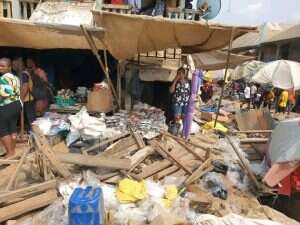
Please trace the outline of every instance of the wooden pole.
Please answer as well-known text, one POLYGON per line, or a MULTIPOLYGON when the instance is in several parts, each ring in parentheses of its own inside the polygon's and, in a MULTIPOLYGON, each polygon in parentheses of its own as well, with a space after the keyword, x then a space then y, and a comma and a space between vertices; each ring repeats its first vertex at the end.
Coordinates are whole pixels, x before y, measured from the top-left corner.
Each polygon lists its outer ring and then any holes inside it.
POLYGON ((20 114, 20 137, 23 142, 24 139, 25 130, 24 125, 24 110, 23 108, 20 114))
POLYGON ((116 91, 114 87, 110 78, 109 73, 102 61, 102 60, 98 52, 98 50, 94 41, 92 37, 86 28, 82 25, 80 25, 82 31, 91 49, 103 71, 105 75, 109 85, 112 91, 114 98, 117 102, 119 109, 120 107, 118 100, 116 91))
POLYGON ((117 77, 117 85, 118 99, 119 105, 122 106, 122 93, 121 78, 121 71, 119 61, 118 62, 117 77))
POLYGON ((230 40, 229 47, 227 54, 226 66, 224 78, 224 82, 222 86, 221 93, 221 95, 219 99, 217 110, 216 117, 214 123, 214 127, 216 127, 217 122, 220 111, 220 109, 224 93, 226 78, 227 80, 227 74, 229 67, 231 55, 232 47, 232 43, 234 38, 235 28, 232 28, 231 32, 231 36, 230 40))

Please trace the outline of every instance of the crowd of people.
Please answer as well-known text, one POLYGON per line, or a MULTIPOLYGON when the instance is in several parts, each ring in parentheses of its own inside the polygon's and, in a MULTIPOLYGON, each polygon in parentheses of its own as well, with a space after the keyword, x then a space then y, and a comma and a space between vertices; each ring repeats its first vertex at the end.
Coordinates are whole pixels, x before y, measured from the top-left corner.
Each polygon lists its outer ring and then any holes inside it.
POLYGON ((8 158, 14 155, 15 151, 17 134, 17 124, 21 116, 21 113, 24 112, 26 128, 30 131, 32 122, 35 120, 36 116, 42 115, 47 110, 51 96, 51 89, 49 85, 46 72, 38 66, 37 61, 30 58, 24 60, 21 56, 13 59, 7 58, 1 58, 0 61, 0 140, 6 151, 6 157, 8 158))
POLYGON ((251 108, 258 109, 262 107, 267 108, 271 111, 272 109, 276 113, 286 113, 290 114, 295 109, 296 105, 296 93, 292 90, 284 90, 276 88, 268 87, 264 87, 258 84, 253 83, 239 82, 234 82, 232 86, 233 91, 233 95, 242 100, 240 107, 242 110, 246 104, 246 110, 250 110, 251 108))

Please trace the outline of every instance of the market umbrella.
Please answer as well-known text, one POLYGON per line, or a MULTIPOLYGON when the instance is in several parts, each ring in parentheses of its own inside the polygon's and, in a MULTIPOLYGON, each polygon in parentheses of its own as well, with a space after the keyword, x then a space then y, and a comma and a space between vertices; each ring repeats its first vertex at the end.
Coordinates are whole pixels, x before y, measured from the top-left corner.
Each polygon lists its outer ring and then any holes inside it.
POLYGON ((283 60, 279 60, 277 61, 271 62, 269 63, 261 69, 252 77, 252 81, 262 84, 272 83, 273 86, 278 88, 285 89, 285 90, 290 89, 299 90, 300 88, 300 63, 295 62, 293 61, 283 60))
POLYGON ((250 80, 254 75, 258 71, 265 65, 265 63, 260 61, 252 60, 253 61, 246 62, 236 67, 232 74, 231 75, 231 79, 234 80, 238 80, 243 79, 250 80))

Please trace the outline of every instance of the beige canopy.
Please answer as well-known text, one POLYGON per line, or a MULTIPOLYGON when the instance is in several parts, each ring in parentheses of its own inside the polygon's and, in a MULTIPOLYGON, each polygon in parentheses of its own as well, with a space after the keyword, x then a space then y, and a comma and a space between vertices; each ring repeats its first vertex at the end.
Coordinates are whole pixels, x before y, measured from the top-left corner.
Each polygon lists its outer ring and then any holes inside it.
POLYGON ((220 25, 202 21, 194 21, 144 16, 113 13, 101 11, 92 11, 96 25, 105 28, 104 42, 107 48, 112 54, 115 57, 119 59, 127 59, 132 57, 139 53, 162 50, 169 48, 175 48, 180 47, 185 49, 189 52, 194 52, 209 51, 222 48, 230 42, 232 28, 235 28, 234 36, 238 37, 250 31, 257 30, 252 27, 240 27, 222 26, 220 25))
MULTIPOLYGON (((192 58, 194 62, 196 68, 199 68, 203 70, 218 70, 226 68, 227 60, 227 53, 219 51, 209 51, 211 52, 206 52, 202 53, 192 54, 192 58)), ((231 54, 230 59, 229 68, 233 68, 247 61, 255 59, 254 58, 254 57, 235 54, 231 54)))
MULTIPOLYGON (((9 19, 5 18, 0 18, 0 28, 1 32, 0 37, 0 46, 9 47, 18 47, 40 49, 54 49, 59 48, 82 49, 88 49, 90 48, 79 26, 63 25, 59 25, 39 24, 24 20, 9 19)), ((96 43, 98 49, 104 49, 101 41, 104 31, 100 28, 87 28, 92 34, 96 43)))

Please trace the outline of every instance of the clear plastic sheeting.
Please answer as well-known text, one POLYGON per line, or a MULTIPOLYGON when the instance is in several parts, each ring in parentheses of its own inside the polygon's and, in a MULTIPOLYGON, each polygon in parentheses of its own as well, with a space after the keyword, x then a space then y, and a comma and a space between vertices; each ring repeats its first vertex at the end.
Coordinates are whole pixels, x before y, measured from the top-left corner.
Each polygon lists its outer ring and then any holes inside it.
POLYGON ((43 224, 52 225, 69 225, 68 220, 67 211, 62 201, 58 200, 44 210, 37 214, 36 216, 25 219, 20 225, 39 225, 43 224))
POLYGON ((270 156, 272 163, 280 163, 294 161, 299 161, 300 159, 300 121, 299 117, 294 119, 286 120, 278 124, 272 134, 269 149, 270 156))
POLYGON ((193 225, 280 225, 279 223, 268 220, 253 219, 247 218, 234 214, 230 214, 224 217, 217 217, 212 215, 208 215, 204 214, 206 215, 201 215, 196 218, 195 219, 193 225))
POLYGON ((229 168, 226 175, 228 179, 229 179, 232 184, 240 190, 244 192, 245 192, 248 190, 249 184, 249 179, 247 175, 243 172, 239 166, 233 166, 229 168))
POLYGON ((65 131, 69 131, 70 127, 70 125, 67 121, 68 119, 66 115, 58 114, 59 113, 46 112, 44 116, 36 119, 33 124, 39 127, 39 128, 44 135, 49 135, 47 136, 56 135, 61 132, 65 131))

